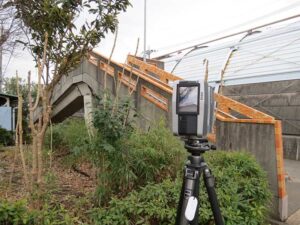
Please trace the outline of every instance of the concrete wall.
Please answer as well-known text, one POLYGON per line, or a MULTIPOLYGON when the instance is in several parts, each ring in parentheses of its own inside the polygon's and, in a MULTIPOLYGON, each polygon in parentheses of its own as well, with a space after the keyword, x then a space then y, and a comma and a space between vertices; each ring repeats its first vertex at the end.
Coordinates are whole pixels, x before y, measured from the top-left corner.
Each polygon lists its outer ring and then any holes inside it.
MULTIPOLYGON (((101 96, 104 89, 104 71, 86 60, 84 60, 79 67, 67 76, 63 77, 55 89, 53 100, 54 104, 53 113, 53 122, 59 122, 72 115, 86 105, 83 100, 88 91, 81 91, 83 90, 82 86, 84 85, 89 88, 93 96, 101 96)), ((130 98, 135 106, 138 116, 139 114, 138 126, 147 131, 154 123, 158 122, 162 118, 169 120, 169 125, 171 125, 171 94, 164 91, 154 85, 150 82, 140 78, 137 84, 136 89, 130 96, 128 86, 121 82, 120 88, 119 97, 123 98, 130 98), (144 86, 159 94, 168 100, 168 110, 164 110, 153 103, 141 95, 141 87, 144 86)), ((118 73, 123 72, 123 66, 112 63, 110 64, 114 69, 114 77, 108 74, 107 75, 107 87, 114 97, 116 93, 116 87, 115 82, 119 84, 119 78, 118 73)), ((106 64, 108 59, 98 56, 98 66, 100 60, 106 64)), ((138 80, 137 76, 133 73, 131 77, 135 80, 138 80)), ((125 75, 130 76, 130 71, 125 70, 125 75)))
POLYGON ((262 167, 266 171, 270 187, 274 197, 272 207, 271 213, 274 218, 281 219, 287 216, 287 197, 286 202, 282 202, 278 194, 278 186, 277 163, 276 157, 275 136, 275 132, 274 125, 270 124, 239 123, 227 122, 222 122, 217 120, 216 123, 217 131, 216 135, 217 143, 217 148, 222 150, 226 150, 243 151, 249 152, 254 155, 258 162, 262 167))
MULTIPOLYGON (((278 194, 277 166, 276 162, 275 137, 274 125, 260 124, 230 123, 217 121, 217 144, 219 149, 230 150, 243 150, 251 152, 258 160, 267 173, 271 189, 274 194, 273 205, 273 212, 275 216, 282 218, 284 213, 280 209, 284 203, 279 201, 278 194)), ((78 111, 78 107, 84 107, 86 109, 84 100, 87 95, 91 94, 94 96, 101 96, 104 88, 104 71, 96 67, 97 66, 86 61, 83 61, 79 68, 75 70, 70 74, 62 79, 61 83, 57 87, 54 98, 54 116, 63 118, 78 111)), ((130 96, 128 93, 128 86, 121 82, 120 89, 120 97, 125 98, 130 97, 135 104, 136 110, 139 115, 138 124, 142 129, 148 130, 151 126, 162 118, 167 118, 171 127, 171 93, 161 89, 148 80, 140 78, 136 86, 136 90, 130 96), (152 91, 160 95, 168 101, 168 108, 165 110, 150 101, 141 94, 143 85, 152 91)), ((111 65, 114 69, 114 78, 107 74, 107 87, 114 96, 116 93, 116 81, 118 84, 118 73, 123 71, 121 65, 112 63, 111 65)), ((98 56, 98 65, 100 60, 106 63, 106 59, 98 56)), ((137 76, 132 73, 132 79, 137 80, 137 76)), ((130 76, 130 72, 126 70, 124 74, 130 76)), ((89 100, 89 108, 91 103, 89 100)))
MULTIPOLYGON (((171 122, 171 104, 169 106, 168 112, 158 107, 153 103, 148 100, 141 95, 141 87, 145 86, 156 92, 164 97, 168 99, 169 103, 171 103, 171 98, 171 94, 165 92, 158 88, 154 85, 147 81, 143 79, 139 79, 136 89, 130 97, 136 107, 137 112, 140 117, 138 124, 140 127, 146 130, 154 123, 156 123, 161 118, 166 118, 171 122)), ((122 83, 121 83, 119 96, 122 98, 128 98, 129 96, 128 86, 122 83)), ((114 95, 115 93, 115 86, 113 77, 107 74, 107 87, 111 90, 114 95)), ((101 88, 100 93, 103 89, 104 79, 103 80, 104 71, 100 70, 96 70, 96 71, 101 88)), ((123 69, 120 65, 112 64, 110 65, 114 68, 115 74, 115 80, 118 81, 118 73, 123 71, 123 69)), ((137 80, 137 75, 133 74, 131 76, 133 80, 137 80)), ((130 76, 130 71, 125 70, 125 75, 130 76)), ((107 63, 107 60, 103 58, 98 59, 106 63, 107 63)), ((90 64, 89 67, 97 67, 90 64)), ((87 73, 89 71, 83 71, 87 73)))
POLYGON ((253 107, 274 117, 282 122, 284 152, 284 157, 291 159, 299 159, 297 149, 300 149, 299 141, 300 135, 300 79, 295 80, 281 81, 263 83, 249 84, 229 86, 224 87, 223 94, 247 105, 253 107))

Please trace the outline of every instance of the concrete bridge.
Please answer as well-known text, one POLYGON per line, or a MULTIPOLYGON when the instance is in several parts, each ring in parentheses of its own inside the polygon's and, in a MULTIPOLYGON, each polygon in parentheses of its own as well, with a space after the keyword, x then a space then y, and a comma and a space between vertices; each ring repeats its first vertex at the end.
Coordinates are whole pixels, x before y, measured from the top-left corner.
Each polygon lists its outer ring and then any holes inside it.
POLYGON ((83 60, 80 66, 75 70, 69 74, 63 77, 59 83, 55 88, 54 95, 52 100, 53 104, 52 122, 59 122, 79 112, 83 114, 87 122, 91 122, 93 100, 95 96, 101 94, 104 89, 104 79, 105 73, 107 78, 107 87, 115 96, 118 82, 120 85, 119 94, 120 98, 131 97, 140 116, 139 126, 147 130, 151 124, 163 117, 170 121, 171 119, 171 101, 172 89, 166 82, 181 79, 160 69, 160 62, 150 60, 148 64, 143 65, 139 59, 134 57, 128 57, 129 64, 121 64, 111 61, 108 66, 108 59, 99 54, 93 52, 88 59, 83 60))
MULTIPOLYGON (((127 60, 127 64, 120 64, 109 60, 100 54, 93 52, 88 59, 84 59, 78 68, 71 73, 63 77, 59 83, 55 88, 53 99, 53 107, 52 122, 59 122, 75 114, 82 113, 88 125, 92 123, 92 113, 94 101, 94 97, 102 93, 104 89, 104 78, 107 77, 106 87, 115 95, 117 91, 117 84, 120 84, 119 95, 122 98, 129 97, 133 100, 136 110, 139 115, 138 126, 147 131, 152 124, 163 118, 171 125, 171 110, 172 88, 169 83, 181 78, 163 70, 163 66, 160 61, 150 60, 146 63, 137 57, 129 56, 127 60)), ((210 140, 215 141, 219 149, 228 150, 247 150, 253 154, 261 165, 267 172, 270 185, 274 197, 272 211, 273 217, 284 221, 288 216, 288 202, 285 181, 283 162, 283 152, 281 122, 276 120, 275 118, 248 106, 221 95, 216 94, 216 100, 218 104, 216 129, 215 134, 210 134, 210 140)))

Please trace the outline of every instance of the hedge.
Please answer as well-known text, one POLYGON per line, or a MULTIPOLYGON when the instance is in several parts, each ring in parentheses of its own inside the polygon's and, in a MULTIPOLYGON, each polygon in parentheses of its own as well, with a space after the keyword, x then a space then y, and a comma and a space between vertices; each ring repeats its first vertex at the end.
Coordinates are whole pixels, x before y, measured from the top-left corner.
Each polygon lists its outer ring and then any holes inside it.
MULTIPOLYGON (((225 223, 229 225, 243 224, 252 225, 265 224, 266 219, 271 196, 267 182, 266 173, 262 170, 253 157, 246 153, 234 152, 219 152, 206 153, 205 157, 216 178, 216 189, 225 223)), ((157 225, 169 225, 175 223, 177 203, 178 202, 182 179, 179 178, 174 181, 168 179, 159 184, 149 184, 138 191, 133 191, 126 197, 122 199, 114 198, 110 201, 108 207, 95 209, 91 213, 93 224, 112 225, 134 224, 157 225)), ((200 203, 199 218, 200 224, 205 225, 212 224, 213 218, 212 214, 203 182, 200 182, 200 203)))

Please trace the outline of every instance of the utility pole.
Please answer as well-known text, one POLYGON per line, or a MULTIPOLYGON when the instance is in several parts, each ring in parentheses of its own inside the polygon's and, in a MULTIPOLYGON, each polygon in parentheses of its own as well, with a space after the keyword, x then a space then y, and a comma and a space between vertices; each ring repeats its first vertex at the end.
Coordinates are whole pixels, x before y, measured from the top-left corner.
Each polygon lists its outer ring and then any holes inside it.
POLYGON ((146 25, 147 20, 146 22, 147 14, 147 0, 144 0, 144 48, 143 57, 143 61, 146 62, 146 53, 147 55, 146 50, 146 27, 147 23, 146 25))

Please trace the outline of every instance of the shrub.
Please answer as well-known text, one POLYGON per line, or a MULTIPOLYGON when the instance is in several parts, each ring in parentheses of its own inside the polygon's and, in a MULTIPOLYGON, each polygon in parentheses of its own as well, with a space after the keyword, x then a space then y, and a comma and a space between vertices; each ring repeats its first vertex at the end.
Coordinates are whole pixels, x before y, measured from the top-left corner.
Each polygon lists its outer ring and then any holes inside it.
POLYGON ((34 224, 34 218, 32 214, 28 213, 28 209, 26 207, 26 202, 21 200, 13 203, 6 201, 0 201, 0 224, 7 225, 29 225, 34 224))
POLYGON ((127 98, 123 99, 119 99, 117 103, 107 92, 106 100, 99 102, 99 106, 95 111, 93 121, 94 125, 102 139, 102 141, 114 147, 116 147, 117 142, 121 139, 129 136, 133 130, 133 122, 132 118, 136 116, 135 112, 131 117, 129 112, 135 111, 132 102, 127 98))
MULTIPOLYGON (((52 146, 54 151, 57 150, 67 149, 76 152, 76 148, 83 145, 85 143, 89 140, 88 132, 86 127, 85 122, 83 119, 73 118, 65 120, 61 123, 53 125, 52 128, 52 146)), ((51 132, 50 127, 49 127, 46 133, 45 140, 45 147, 48 149, 52 148, 51 147, 51 132)))
POLYGON ((26 200, 18 200, 20 201, 12 202, 4 201, 0 201, 0 224, 3 225, 72 225, 77 218, 72 218, 62 206, 54 204, 52 206, 45 204, 41 210, 29 210, 26 205, 26 200))
POLYGON ((7 131, 6 129, 0 127, 0 145, 6 146, 11 145, 15 144, 14 143, 13 134, 11 131, 7 131))
POLYGON ((162 120, 157 124, 148 132, 144 132, 137 130, 132 134, 128 140, 124 141, 125 143, 123 144, 124 148, 129 149, 129 157, 131 164, 131 169, 138 178, 140 183, 145 184, 145 182, 158 182, 165 178, 170 177, 175 178, 177 174, 181 169, 183 165, 186 153, 186 151, 183 146, 183 143, 170 132, 169 128, 167 128, 164 120, 162 120))
POLYGON ((34 224, 39 225, 73 225, 76 219, 71 217, 63 206, 58 204, 50 206, 50 205, 45 204, 42 210, 38 210, 31 212, 34 216, 34 224))
MULTIPOLYGON (((254 158, 248 154, 233 152, 235 153, 216 152, 206 154, 206 158, 216 178, 216 189, 220 204, 222 213, 225 220, 225 224, 248 224, 258 225, 264 224, 268 206, 271 196, 266 179, 266 175, 256 162, 254 158)), ((181 178, 174 181, 166 180, 159 184, 150 184, 140 189, 140 191, 133 191, 128 196, 123 199, 112 198, 107 208, 94 209, 91 213, 93 224, 112 225, 134 224, 165 225, 175 223, 176 210, 181 186, 181 178)), ((200 224, 208 225, 212 223, 213 218, 205 189, 203 183, 205 182, 200 182, 200 205, 199 218, 200 224)))
MULTIPOLYGON (((54 151, 63 149, 67 147, 67 143, 63 137, 64 137, 64 129, 65 125, 63 121, 62 123, 52 125, 52 147, 54 151)), ((49 126, 46 132, 45 137, 44 145, 47 149, 51 149, 51 130, 50 126, 49 126)))
POLYGON ((97 195, 98 195, 101 204, 108 201, 111 195, 118 193, 119 196, 124 196, 133 189, 147 184, 147 182, 159 182, 164 178, 170 177, 175 178, 178 171, 182 168, 182 164, 177 162, 183 162, 185 151, 181 142, 175 137, 172 134, 163 121, 162 121, 147 133, 137 130, 132 131, 128 134, 123 136, 111 144, 100 139, 100 143, 98 148, 94 148, 98 151, 103 159, 101 159, 94 157, 100 165, 99 182, 97 195))

